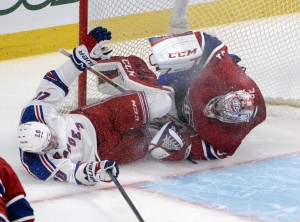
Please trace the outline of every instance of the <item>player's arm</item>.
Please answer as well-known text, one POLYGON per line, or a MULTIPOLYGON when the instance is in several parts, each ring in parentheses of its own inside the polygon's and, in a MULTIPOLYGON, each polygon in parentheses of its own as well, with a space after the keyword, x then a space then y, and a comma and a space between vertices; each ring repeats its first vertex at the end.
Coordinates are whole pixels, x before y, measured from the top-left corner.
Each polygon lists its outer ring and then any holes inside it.
POLYGON ((56 69, 50 71, 45 74, 32 100, 31 104, 51 104, 54 108, 58 107, 63 98, 67 95, 69 91, 69 87, 74 81, 86 68, 91 66, 97 63, 96 60, 106 58, 111 51, 103 47, 104 44, 108 42, 111 38, 111 32, 107 31, 107 29, 101 27, 97 27, 90 32, 87 36, 85 41, 87 45, 81 45, 77 47, 73 50, 72 58, 66 62, 56 69))
POLYGON ((236 150, 237 146, 234 145, 228 149, 224 147, 217 148, 202 139, 201 139, 199 135, 193 135, 195 136, 191 136, 191 141, 193 148, 191 151, 189 158, 196 160, 212 160, 223 159, 233 155, 234 151, 236 150))
MULTIPOLYGON (((9 164, 4 160, 0 158, 0 196, 6 205, 6 213, 8 221, 16 221, 33 222, 35 218, 34 219, 34 214, 33 210, 28 202, 25 197, 26 195, 24 190, 17 176, 9 164)), ((0 214, 0 219, 4 216, 0 214)))
POLYGON ((111 51, 103 50, 103 45, 111 39, 111 33, 102 27, 97 27, 90 32, 86 40, 86 45, 81 45, 75 48, 74 47, 72 58, 56 69, 50 71, 45 74, 32 99, 22 111, 20 123, 25 123, 29 121, 35 121, 47 124, 49 118, 55 118, 58 109, 61 102, 69 92, 69 87, 80 74, 88 67, 97 63, 96 60, 99 59, 106 58, 111 51))
POLYGON ((48 152, 47 154, 37 154, 25 152, 21 152, 21 160, 23 165, 29 174, 35 178, 43 181, 56 180, 63 182, 67 182, 76 184, 81 185, 95 185, 98 181, 107 182, 112 181, 107 173, 107 170, 112 170, 113 174, 117 177, 119 172, 118 167, 114 161, 96 161, 89 163, 84 162, 72 163, 70 159, 66 158, 60 158, 56 157, 57 153, 57 149, 52 152, 48 152))

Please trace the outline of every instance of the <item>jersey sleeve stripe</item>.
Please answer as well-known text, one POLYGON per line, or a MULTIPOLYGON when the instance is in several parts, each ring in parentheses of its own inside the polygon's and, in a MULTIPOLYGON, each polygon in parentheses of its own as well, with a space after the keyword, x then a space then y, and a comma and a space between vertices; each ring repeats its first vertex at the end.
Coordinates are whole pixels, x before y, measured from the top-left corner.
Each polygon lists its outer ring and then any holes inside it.
POLYGON ((55 170, 55 165, 50 161, 49 160, 47 156, 45 155, 40 155, 40 157, 45 166, 50 170, 48 171, 54 172, 55 170))
POLYGON ((25 198, 23 195, 21 195, 16 198, 12 199, 15 200, 9 204, 11 205, 7 206, 7 214, 10 221, 18 222, 34 219, 33 209, 31 207, 29 203, 25 198))
POLYGON ((208 143, 202 140, 201 143, 202 141, 202 146, 204 155, 207 160, 219 159, 218 158, 216 154, 215 154, 212 146, 208 143))
POLYGON ((44 123, 45 124, 44 114, 43 113, 43 109, 42 105, 31 105, 24 109, 21 118, 21 124, 24 123, 31 121, 44 123))
POLYGON ((53 70, 51 71, 46 73, 46 74, 43 79, 47 80, 47 81, 51 82, 64 91, 65 95, 67 95, 69 91, 67 85, 65 85, 61 79, 59 77, 55 70, 53 70))
POLYGON ((6 204, 7 208, 8 207, 12 204, 20 199, 24 198, 24 195, 19 195, 15 197, 8 202, 6 204))
POLYGON ((5 193, 5 186, 4 188, 1 178, 0 181, 0 196, 3 196, 5 193))
POLYGON ((25 162, 23 160, 23 154, 24 152, 20 149, 19 148, 20 152, 21 162, 26 171, 32 176, 36 178, 37 178, 34 174, 30 172, 29 168, 25 162))
POLYGON ((205 43, 204 45, 205 42, 202 40, 204 39, 203 34, 202 32, 195 32, 195 35, 197 39, 201 49, 203 50, 201 51, 204 51, 204 47, 205 43))
POLYGON ((0 221, 3 222, 9 222, 9 221, 6 217, 6 216, 0 213, 0 221))
POLYGON ((32 175, 36 178, 42 180, 46 180, 50 177, 51 177, 53 173, 55 170, 54 164, 51 163, 48 158, 42 155, 35 154, 33 153, 29 153, 21 151, 23 153, 21 156, 22 163, 25 168, 28 172, 28 173, 32 175))
POLYGON ((45 124, 43 112, 43 109, 41 105, 35 105, 35 109, 33 110, 35 110, 35 114, 38 121, 45 124))

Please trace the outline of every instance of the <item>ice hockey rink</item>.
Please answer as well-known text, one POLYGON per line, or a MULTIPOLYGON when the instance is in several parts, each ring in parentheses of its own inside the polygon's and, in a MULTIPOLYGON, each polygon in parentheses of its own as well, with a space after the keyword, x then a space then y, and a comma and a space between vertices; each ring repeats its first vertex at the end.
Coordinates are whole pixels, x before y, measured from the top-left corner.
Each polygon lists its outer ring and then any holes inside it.
MULTIPOLYGON (((119 181, 146 222, 172 222, 176 221, 205 222, 300 222, 300 124, 299 111, 293 108, 286 111, 293 114, 288 117, 280 117, 268 116, 266 121, 252 131, 243 142, 235 155, 227 159, 219 161, 199 161, 197 165, 187 161, 179 162, 165 162, 154 160, 150 155, 136 162, 120 167, 119 181)), ((119 191, 113 183, 101 183, 93 187, 87 187, 64 183, 39 181, 28 175, 21 165, 16 140, 16 130, 22 108, 32 97, 38 84, 46 72, 58 66, 67 59, 58 53, 4 61, 0 62, 0 102, 1 106, 0 155, 10 163, 18 175, 27 193, 27 197, 35 211, 36 221, 47 222, 92 221, 111 222, 133 222, 138 220, 119 191)))
MULTIPOLYGON (((119 180, 145 221, 184 221, 241 222, 248 221, 281 222, 293 222, 300 221, 300 122, 298 110, 292 110, 294 114, 290 117, 268 117, 266 121, 250 133, 234 156, 220 161, 199 161, 197 165, 187 161, 179 162, 163 162, 155 160, 150 156, 131 164, 121 166, 119 180)), ((56 182, 45 182, 39 181, 29 176, 22 167, 19 158, 18 149, 15 141, 17 125, 22 108, 31 97, 44 74, 49 70, 56 67, 65 61, 64 57, 58 53, 50 54, 6 61, 0 63, 1 73, 0 77, 1 129, 1 156, 10 163, 18 175, 27 193, 27 197, 34 209, 37 221, 138 221, 120 192, 113 183, 102 183, 94 187, 86 187, 56 182)))

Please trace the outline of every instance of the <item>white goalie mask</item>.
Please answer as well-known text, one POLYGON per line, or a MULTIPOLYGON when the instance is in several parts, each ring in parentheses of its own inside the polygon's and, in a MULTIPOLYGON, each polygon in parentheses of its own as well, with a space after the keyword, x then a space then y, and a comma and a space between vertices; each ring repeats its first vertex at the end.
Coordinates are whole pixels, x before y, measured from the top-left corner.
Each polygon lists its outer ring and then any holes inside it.
POLYGON ((43 124, 39 122, 28 122, 18 126, 17 133, 17 137, 18 145, 23 151, 35 153, 39 154, 43 154, 47 151, 57 147, 58 145, 57 137, 54 131, 44 124, 43 124))
POLYGON ((244 90, 238 90, 240 91, 231 92, 225 95, 218 96, 209 101, 203 111, 205 116, 212 118, 215 118, 223 122, 230 123, 234 123, 247 122, 256 115, 257 109, 253 99, 249 93, 244 90))

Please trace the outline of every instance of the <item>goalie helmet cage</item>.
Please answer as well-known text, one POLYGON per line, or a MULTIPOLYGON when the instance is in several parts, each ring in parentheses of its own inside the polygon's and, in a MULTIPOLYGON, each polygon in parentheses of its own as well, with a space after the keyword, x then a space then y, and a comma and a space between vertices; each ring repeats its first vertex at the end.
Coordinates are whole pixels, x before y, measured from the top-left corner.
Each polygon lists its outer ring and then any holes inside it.
MULTIPOLYGON (((229 52, 237 55, 242 58, 240 65, 247 68, 247 74, 256 81, 268 103, 300 107, 300 0, 100 0, 80 0, 80 8, 79 41, 82 45, 84 38, 91 29, 98 26, 105 27, 112 32, 112 41, 106 45, 113 49, 113 55, 119 55, 128 56, 133 54, 143 58, 148 64, 148 58, 151 53, 148 41, 149 37, 164 35, 168 33, 179 33, 188 30, 200 30, 216 36, 228 46, 229 52)), ((91 72, 79 77, 78 85, 73 85, 68 96, 62 105, 61 112, 66 113, 72 109, 95 101, 119 93, 116 89, 106 84, 99 84, 99 80, 91 72)))

